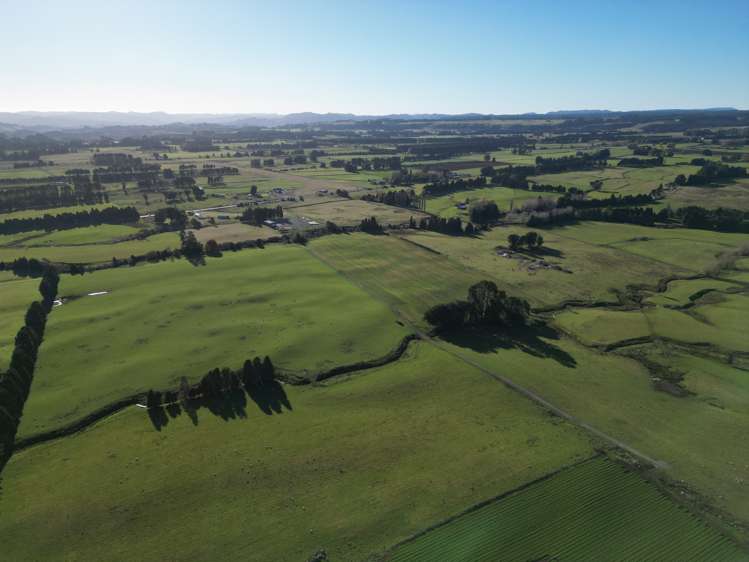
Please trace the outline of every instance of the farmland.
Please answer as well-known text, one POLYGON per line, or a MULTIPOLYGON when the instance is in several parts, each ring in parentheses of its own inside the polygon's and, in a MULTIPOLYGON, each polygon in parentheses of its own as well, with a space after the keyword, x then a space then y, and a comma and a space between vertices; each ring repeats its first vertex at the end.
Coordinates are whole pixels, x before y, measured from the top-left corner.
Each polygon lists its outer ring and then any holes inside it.
POLYGON ((630 560, 645 556, 664 561, 739 560, 747 558, 734 546, 676 506, 636 475, 606 461, 593 460, 560 473, 464 515, 398 547, 387 560, 394 562, 412 562, 442 559, 470 562, 498 560, 536 560, 545 558, 579 560, 630 560), (550 501, 556 507, 549 510, 550 501))
POLYGON ((323 544, 335 560, 356 560, 383 549, 475 502, 512 489, 547 472, 593 454, 585 434, 552 417, 474 369, 425 343, 413 345, 405 359, 393 365, 352 375, 348 380, 318 387, 286 387, 288 405, 280 414, 266 415, 250 401, 242 418, 225 420, 201 410, 195 426, 185 414, 172 419, 160 432, 155 431, 143 409, 132 407, 80 434, 18 452, 3 474, 3 506, 0 522, 6 556, 19 561, 55 558, 63 541, 68 560, 129 559, 134 541, 154 560, 167 557, 213 559, 241 553, 254 560, 299 561, 323 544), (181 529, 179 540, 165 540, 160 522, 169 517, 173 529, 181 529), (81 504, 80 495, 96 494, 99 502, 81 504), (64 519, 54 517, 61 509, 68 514, 64 519))
POLYGON ((400 117, 276 125, 191 123, 0 135, 0 249, 0 528, 5 556, 14 560, 228 560, 324 562, 530 560, 744 560, 749 542, 749 413, 747 319, 749 315, 749 185, 745 176, 747 111, 559 116, 400 117))
POLYGON ((195 380, 213 367, 239 367, 246 359, 259 354, 277 357, 278 367, 300 374, 313 374, 331 367, 386 355, 407 334, 385 306, 366 297, 362 291, 342 281, 334 272, 297 247, 283 247, 210 258, 205 266, 196 269, 184 260, 143 266, 135 269, 111 269, 84 276, 64 277, 59 290, 63 303, 51 316, 37 372, 20 434, 27 435, 48 430, 72 421, 120 397, 154 388, 175 387, 181 376, 195 380), (219 278, 226 288, 221 291, 211 290, 219 278), (84 369, 92 374, 82 381, 78 374, 84 369), (75 404, 67 400, 71 393, 81 397, 75 404), (337 315, 347 310, 342 320, 337 315))

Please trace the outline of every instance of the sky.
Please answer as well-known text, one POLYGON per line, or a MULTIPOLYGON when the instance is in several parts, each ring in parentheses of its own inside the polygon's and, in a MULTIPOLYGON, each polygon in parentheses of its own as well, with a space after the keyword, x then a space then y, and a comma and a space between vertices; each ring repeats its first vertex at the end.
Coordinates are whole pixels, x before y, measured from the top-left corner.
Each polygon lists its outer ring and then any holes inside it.
POLYGON ((749 109, 749 0, 547 1, 432 0, 208 1, 109 0, 85 1, 0 0, 3 24, 0 36, 0 111, 164 111, 172 113, 238 113, 345 112, 373 115, 397 113, 484 113, 505 114, 575 109, 635 110, 640 109, 726 107, 749 109))

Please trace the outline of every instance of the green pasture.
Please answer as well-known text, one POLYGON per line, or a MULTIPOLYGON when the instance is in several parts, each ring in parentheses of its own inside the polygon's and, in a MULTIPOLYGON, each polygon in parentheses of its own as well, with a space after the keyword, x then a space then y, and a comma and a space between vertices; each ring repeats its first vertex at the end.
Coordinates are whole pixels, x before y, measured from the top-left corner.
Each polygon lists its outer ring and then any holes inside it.
POLYGON ((584 222, 575 225, 556 228, 548 232, 556 236, 573 239, 585 243, 612 248, 621 252, 641 257, 653 263, 660 263, 677 271, 688 271, 693 274, 702 272, 714 266, 721 254, 729 252, 746 244, 746 234, 725 233, 703 230, 679 228, 668 229, 626 224, 595 222, 584 222))
POLYGON ((737 290, 739 285, 722 280, 709 278, 704 279, 676 280, 669 283, 666 291, 659 293, 654 293, 645 300, 645 302, 664 306, 683 306, 689 304, 701 295, 711 291, 737 290))
POLYGON ((311 251, 377 299, 382 300, 412 322, 422 325, 424 312, 431 306, 464 297, 469 287, 483 278, 482 273, 464 267, 442 255, 432 252, 393 235, 379 236, 357 233, 358 234, 327 236, 310 242, 311 251))
POLYGON ((461 516, 395 549, 387 562, 477 562, 545 560, 588 560, 605 561, 650 560, 679 562, 713 560, 749 560, 749 555, 666 497, 638 475, 604 459, 593 459, 461 516))
POLYGON ((605 345, 626 340, 650 335, 651 331, 646 317, 639 311, 616 311, 600 308, 574 308, 555 315, 554 323, 564 331, 573 335, 586 345, 605 345))
MULTIPOLYGON (((673 478, 685 481, 711 504, 749 524, 749 489, 736 483, 749 480, 749 449, 739 446, 749 429, 749 394, 740 370, 715 360, 703 359, 712 365, 711 383, 729 391, 737 391, 733 401, 717 407, 700 394, 679 397, 654 389, 648 371, 637 361, 611 353, 602 353, 583 346, 570 339, 541 334, 513 341, 489 335, 474 335, 455 338, 443 344, 446 349, 505 376, 531 390, 580 419, 656 459, 667 463, 666 474, 673 478)), ((690 385, 703 374, 697 369, 685 382, 690 385)))
MULTIPOLYGON (((168 232, 154 235, 141 240, 133 240, 111 243, 96 243, 73 245, 27 246, 0 247, 0 261, 12 261, 20 257, 33 258, 55 262, 96 264, 110 261, 114 257, 121 259, 126 259, 133 255, 141 255, 153 251, 178 248, 181 244, 176 232, 168 232)), ((74 231, 60 231, 51 235, 54 239, 59 233, 62 237, 79 235, 74 231)), ((82 236, 92 236, 97 234, 89 231, 82 236)))
POLYGON ((611 166, 598 170, 582 171, 547 174, 529 177, 531 181, 541 184, 563 185, 567 187, 575 187, 586 191, 590 190, 590 182, 599 179, 603 181, 602 192, 612 192, 621 195, 648 193, 660 185, 672 182, 677 175, 682 174, 688 175, 696 172, 700 168, 696 166, 665 166, 642 168, 616 167, 611 166))
POLYGON ((657 307, 653 309, 646 309, 645 313, 652 328, 653 333, 659 336, 690 343, 707 344, 727 350, 749 352, 749 338, 746 333, 749 326, 749 296, 741 294, 727 295, 714 293, 710 295, 715 302, 699 305, 683 311, 657 307))
POLYGON ((31 393, 26 405, 20 435, 42 432, 73 421, 124 396, 154 388, 164 389, 176 386, 183 375, 194 382, 214 367, 239 368, 247 358, 269 355, 279 368, 309 375, 339 365, 380 357, 395 348, 408 331, 399 325, 388 308, 371 298, 310 255, 302 246, 277 246, 226 254, 221 258, 207 258, 206 265, 195 267, 185 260, 104 270, 82 276, 63 276, 58 293, 65 304, 54 308, 48 322, 31 393))
POLYGON ((215 226, 205 226, 198 230, 191 230, 202 244, 212 239, 219 243, 238 242, 249 240, 263 239, 279 235, 279 232, 266 226, 260 227, 253 226, 237 222, 219 224, 215 226))
POLYGON ((749 341, 746 336, 747 322, 749 315, 749 297, 742 294, 728 294, 713 292, 698 301, 696 306, 681 310, 658 306, 632 311, 620 311, 595 308, 574 308, 555 315, 554 322, 561 328, 588 345, 606 345, 629 339, 650 336, 691 344, 699 344, 713 346, 724 350, 749 352, 749 341))
POLYGON ((279 413, 267 416, 249 399, 238 416, 224 420, 201 408, 194 424, 183 412, 156 432, 145 410, 133 406, 79 434, 17 452, 3 472, 0 523, 4 557, 18 562, 66 559, 70 562, 96 560, 204 560, 237 559, 264 562, 300 562, 324 547, 334 561, 360 561, 457 512, 593 454, 587 435, 547 413, 472 367, 425 343, 417 343, 396 363, 321 386, 282 387, 287 405, 278 404, 279 413))
POLYGON ((467 221, 469 217, 468 209, 460 210, 455 206, 459 203, 468 203, 482 199, 494 201, 500 209, 505 212, 512 207, 521 207, 526 200, 536 199, 539 195, 544 196, 549 194, 532 192, 527 190, 514 189, 505 187, 490 187, 486 188, 462 191, 447 195, 427 199, 427 212, 448 218, 458 216, 467 221))
POLYGON ((13 277, 9 277, 0 283, 0 372, 8 366, 14 347, 15 337, 18 331, 24 324, 25 315, 29 305, 36 300, 42 300, 38 290, 40 279, 21 279, 13 277))
POLYGON ((27 241, 27 245, 40 246, 40 245, 51 246, 104 243, 108 243, 137 234, 141 230, 135 227, 123 225, 108 225, 102 225, 55 231, 27 241))
POLYGON ((355 199, 336 199, 336 200, 319 203, 308 203, 294 205, 288 209, 288 215, 318 222, 322 227, 328 220, 340 226, 357 226, 363 218, 375 217, 380 224, 387 225, 407 224, 412 216, 418 222, 424 214, 415 209, 409 209, 355 199))
POLYGON ((697 206, 709 208, 716 208, 720 207, 738 209, 749 212, 749 180, 744 179, 720 186, 701 187, 693 186, 681 186, 674 190, 668 191, 663 202, 675 208, 689 206, 697 206))
POLYGON ((566 300, 617 301, 612 289, 623 290, 629 284, 656 284, 660 278, 685 270, 653 260, 645 259, 619 250, 566 236, 568 229, 558 229, 538 231, 543 235, 548 252, 528 256, 534 260, 527 260, 504 257, 495 249, 499 246, 506 247, 508 235, 529 232, 527 227, 499 227, 475 237, 453 237, 430 232, 409 232, 407 239, 431 248, 464 266, 480 272, 483 276, 494 280, 502 288, 515 295, 524 297, 533 305, 538 307, 554 305, 566 300), (557 265, 567 271, 531 267, 539 259, 557 265))

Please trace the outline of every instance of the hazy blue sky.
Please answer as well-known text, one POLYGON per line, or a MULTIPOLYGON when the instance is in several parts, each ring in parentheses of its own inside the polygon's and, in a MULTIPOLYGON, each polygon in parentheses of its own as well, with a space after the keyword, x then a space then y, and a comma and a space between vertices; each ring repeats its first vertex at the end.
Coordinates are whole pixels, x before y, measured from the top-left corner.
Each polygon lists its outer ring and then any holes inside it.
POLYGON ((512 113, 587 108, 627 109, 724 106, 749 107, 749 0, 580 2, 564 1, 355 1, 285 2, 281 0, 176 2, 100 0, 96 1, 0 1, 3 24, 0 39, 0 111, 35 110, 214 112, 347 112, 375 114, 407 112, 463 112, 512 113))

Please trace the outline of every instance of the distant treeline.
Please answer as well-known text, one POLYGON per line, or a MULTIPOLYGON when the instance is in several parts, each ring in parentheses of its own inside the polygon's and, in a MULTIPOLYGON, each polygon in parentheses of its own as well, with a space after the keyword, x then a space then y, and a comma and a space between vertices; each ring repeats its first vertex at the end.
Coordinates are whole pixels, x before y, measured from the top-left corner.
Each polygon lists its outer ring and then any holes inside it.
POLYGON ((23 177, 0 178, 0 185, 20 185, 43 184, 61 182, 68 182, 68 176, 51 176, 27 178, 23 177))
POLYGON ((348 172, 356 172, 361 169, 364 170, 401 170, 401 160, 400 156, 392 156, 390 157, 380 157, 366 158, 356 157, 349 160, 337 159, 330 161, 329 166, 333 168, 343 168, 348 172))
POLYGON ((588 199, 566 195, 558 200, 557 207, 563 207, 570 206, 579 209, 583 209, 607 207, 641 206, 654 203, 658 200, 652 193, 648 194, 627 195, 621 196, 612 193, 609 198, 595 199, 588 199))
POLYGON ((609 149, 604 149, 594 153, 579 153, 574 156, 565 156, 558 158, 544 158, 539 155, 536 159, 535 174, 559 173, 582 170, 587 170, 599 167, 605 166, 607 161, 610 157, 610 153, 609 149))
POLYGON ((46 214, 40 217, 12 219, 0 222, 0 235, 42 230, 47 231, 61 230, 107 224, 124 224, 137 223, 140 219, 139 213, 135 207, 109 207, 102 209, 93 209, 86 211, 61 213, 56 215, 46 214))
POLYGON ((52 308, 58 290, 59 276, 53 269, 46 269, 39 286, 39 290, 42 300, 32 302, 26 312, 24 324, 17 333, 9 367, 6 372, 0 374, 0 447, 0 471, 12 454, 15 437, 32 383, 39 348, 41 344, 48 315, 52 308))
POLYGON ((0 189, 0 213, 19 211, 31 209, 41 209, 83 205, 92 205, 105 203, 109 202, 109 197, 99 182, 91 182, 89 176, 70 178, 71 183, 59 183, 35 185, 30 185, 21 189, 10 188, 6 189, 0 189))
POLYGON ((437 196, 446 195, 454 192, 474 189, 487 186, 487 178, 482 176, 474 178, 453 180, 448 180, 440 182, 426 184, 421 192, 426 196, 437 196))
POLYGON ((733 179, 747 177, 747 169, 742 166, 730 166, 719 162, 707 161, 699 171, 686 177, 682 173, 673 181, 678 185, 701 186, 733 179))
POLYGON ((618 166, 621 167, 640 167, 638 168, 661 166, 663 163, 663 157, 649 158, 643 158, 631 157, 629 158, 623 158, 619 161, 618 166))
POLYGON ((413 189, 402 189, 398 191, 389 191, 363 195, 361 199, 365 201, 384 203, 384 204, 406 208, 422 208, 422 198, 416 195, 413 189))
POLYGON ((630 223, 651 226, 657 223, 677 223, 687 228, 726 232, 749 233, 749 212, 733 209, 720 208, 716 209, 708 209, 696 206, 690 206, 673 210, 669 208, 663 208, 656 212, 649 207, 611 208, 590 208, 577 210, 576 217, 581 220, 587 220, 624 223, 630 223))

